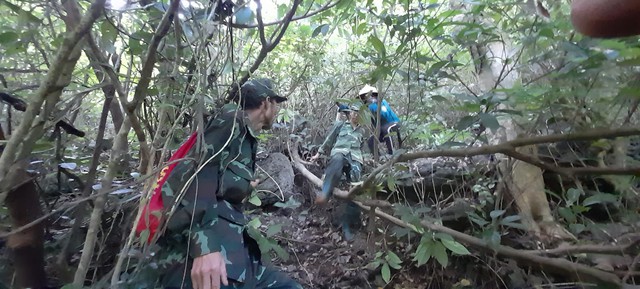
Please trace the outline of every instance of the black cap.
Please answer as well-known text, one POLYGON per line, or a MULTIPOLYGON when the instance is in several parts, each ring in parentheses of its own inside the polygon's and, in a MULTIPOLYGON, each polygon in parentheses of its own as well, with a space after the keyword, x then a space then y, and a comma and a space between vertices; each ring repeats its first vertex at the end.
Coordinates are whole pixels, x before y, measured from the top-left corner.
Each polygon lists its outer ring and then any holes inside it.
POLYGON ((264 78, 258 78, 256 79, 249 80, 242 85, 241 90, 241 96, 246 101, 250 99, 256 100, 260 100, 267 97, 275 99, 278 104, 287 100, 287 98, 279 95, 273 90, 273 84, 271 80, 264 78))

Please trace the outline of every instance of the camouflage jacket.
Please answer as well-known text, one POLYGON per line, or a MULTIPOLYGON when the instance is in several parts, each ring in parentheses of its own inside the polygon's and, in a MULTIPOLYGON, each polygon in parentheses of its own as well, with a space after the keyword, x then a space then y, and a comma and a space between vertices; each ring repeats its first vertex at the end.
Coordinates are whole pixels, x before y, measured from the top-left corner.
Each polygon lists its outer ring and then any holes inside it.
POLYGON ((192 260, 193 258, 215 252, 221 252, 226 261, 228 278, 239 281, 244 281, 248 259, 243 232, 247 221, 242 211, 242 204, 253 190, 250 183, 254 177, 254 166, 257 147, 257 139, 251 128, 244 112, 234 104, 227 104, 223 109, 220 116, 209 121, 204 132, 204 142, 201 149, 194 149, 189 154, 193 159, 183 161, 176 166, 162 188, 162 197, 166 208, 176 207, 167 224, 166 231, 157 243, 164 248, 159 255, 159 265, 176 276, 165 277, 170 286, 183 281, 190 283, 190 273, 183 270, 184 266, 175 266, 192 260), (188 180, 195 172, 195 177, 182 196, 179 195, 188 180), (198 173, 193 158, 203 165, 198 173))
POLYGON ((363 157, 362 148, 364 132, 362 126, 353 127, 350 122, 340 121, 335 124, 319 149, 319 154, 326 154, 326 152, 330 150, 330 155, 332 156, 338 153, 346 154, 351 153, 352 158, 360 163, 363 163, 363 157))

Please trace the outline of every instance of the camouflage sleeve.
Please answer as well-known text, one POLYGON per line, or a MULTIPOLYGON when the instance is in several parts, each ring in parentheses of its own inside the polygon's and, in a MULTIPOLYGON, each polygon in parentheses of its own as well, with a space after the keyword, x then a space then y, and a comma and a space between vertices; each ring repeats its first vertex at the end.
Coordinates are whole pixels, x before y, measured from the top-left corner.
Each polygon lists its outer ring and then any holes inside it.
POLYGON ((331 150, 334 145, 343 122, 337 122, 333 127, 321 146, 318 152, 321 154, 328 154, 331 150))
MULTIPOLYGON (((232 137, 237 135, 236 131, 240 129, 237 123, 231 118, 213 119, 204 132, 204 144, 206 152, 201 160, 201 164, 211 159, 198 173, 180 200, 178 207, 167 224, 167 229, 176 234, 188 234, 190 242, 189 253, 192 258, 220 251, 223 235, 218 233, 220 231, 218 220, 218 209, 219 203, 217 199, 217 194, 220 175, 220 158, 228 148, 232 137)), ((173 203, 185 182, 194 174, 194 169, 183 168, 182 172, 177 165, 165 185, 169 183, 167 191, 163 185, 163 199, 165 206, 169 202, 173 203)))

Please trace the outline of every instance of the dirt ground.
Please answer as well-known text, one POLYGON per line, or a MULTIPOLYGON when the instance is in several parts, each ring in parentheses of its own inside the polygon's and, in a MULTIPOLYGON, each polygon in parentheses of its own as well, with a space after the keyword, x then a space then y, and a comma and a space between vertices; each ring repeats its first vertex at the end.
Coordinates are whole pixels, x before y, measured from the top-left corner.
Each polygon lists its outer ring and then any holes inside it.
MULTIPOLYGON (((279 209, 271 211, 257 212, 262 222, 263 230, 277 224, 282 224, 282 232, 273 236, 290 255, 287 261, 274 257, 271 262, 297 280, 306 288, 330 289, 347 288, 361 289, 378 288, 471 288, 473 287, 456 286, 450 282, 443 283, 435 279, 451 279, 427 274, 435 268, 442 273, 448 273, 428 264, 416 269, 409 255, 403 257, 404 251, 411 252, 415 250, 406 250, 405 243, 391 240, 380 230, 390 230, 389 224, 377 219, 374 227, 368 226, 368 215, 361 215, 362 224, 351 241, 346 241, 342 233, 338 218, 343 209, 344 201, 332 199, 324 206, 315 205, 311 201, 310 194, 301 192, 293 197, 301 202, 300 206, 294 209, 279 209), (375 254, 383 248, 392 248, 408 265, 399 270, 392 270, 390 283, 386 284, 381 277, 380 268, 372 268, 368 266, 375 258, 375 254)), ((467 280, 460 280, 460 285, 466 284, 467 280)))

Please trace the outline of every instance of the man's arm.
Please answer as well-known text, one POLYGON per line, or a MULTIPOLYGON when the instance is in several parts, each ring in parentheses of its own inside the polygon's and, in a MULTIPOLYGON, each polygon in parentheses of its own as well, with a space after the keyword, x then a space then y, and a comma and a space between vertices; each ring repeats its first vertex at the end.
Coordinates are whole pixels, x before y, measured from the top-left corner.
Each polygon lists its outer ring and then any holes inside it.
POLYGON ((338 134, 340 130, 340 129, 344 123, 342 122, 337 122, 332 128, 330 132, 325 139, 318 152, 318 154, 329 154, 337 139, 338 134))

